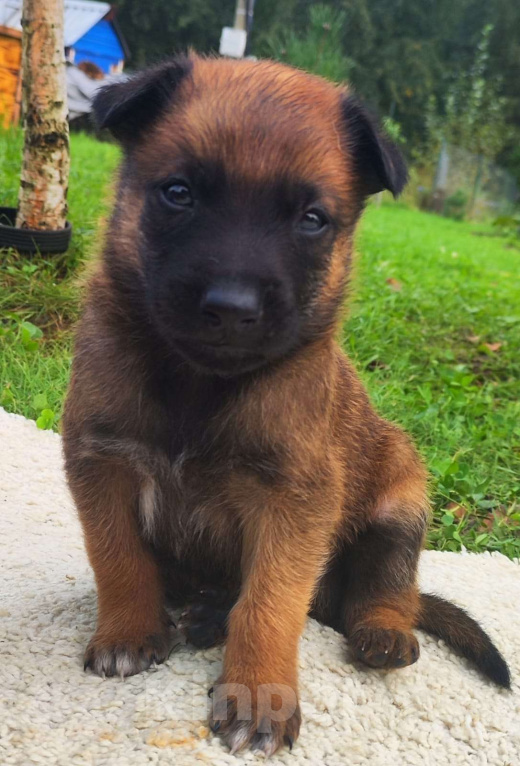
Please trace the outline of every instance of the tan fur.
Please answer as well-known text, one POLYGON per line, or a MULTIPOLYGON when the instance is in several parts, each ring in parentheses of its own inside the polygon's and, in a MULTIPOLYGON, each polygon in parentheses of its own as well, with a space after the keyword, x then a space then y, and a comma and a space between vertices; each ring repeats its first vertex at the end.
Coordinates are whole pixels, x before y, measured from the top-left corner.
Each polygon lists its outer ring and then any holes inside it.
MULTIPOLYGON (((297 692, 297 644, 322 574, 339 546, 352 543, 370 524, 380 521, 423 531, 427 509, 425 469, 404 433, 375 415, 356 373, 336 342, 339 314, 328 331, 266 375, 260 376, 211 424, 216 454, 224 434, 233 445, 225 470, 201 465, 197 455, 187 454, 174 467, 148 437, 166 416, 145 385, 151 373, 136 350, 125 311, 114 295, 105 258, 91 280, 85 313, 79 328, 76 354, 64 420, 64 437, 68 476, 84 529, 88 554, 96 575, 99 603, 98 628, 89 650, 103 673, 112 647, 128 644, 133 652, 143 646, 160 661, 167 653, 168 635, 161 576, 146 541, 164 535, 172 552, 200 540, 201 550, 238 577, 240 594, 230 616, 222 683, 240 683, 252 691, 254 707, 259 684, 275 683, 297 692), (254 449, 280 456, 272 481, 240 457, 254 449), (115 424, 124 437, 95 436, 90 418, 115 424), (144 534, 138 521, 140 502, 144 534), (151 649, 148 636, 158 637, 151 649)), ((355 194, 347 139, 341 138, 340 91, 321 80, 277 65, 196 60, 193 79, 181 84, 177 105, 158 122, 137 154, 137 174, 121 186, 118 207, 107 236, 107 251, 120 265, 131 264, 139 271, 139 214, 143 203, 138 189, 166 174, 189 147, 202 160, 220 158, 231 175, 268 182, 283 170, 303 179, 319 180, 344 220, 330 259, 328 271, 315 299, 316 312, 328 312, 344 289, 348 278, 354 225, 361 206, 355 194)), ((360 602, 347 621, 353 631, 379 628, 409 634, 417 615, 416 583, 397 584, 393 592, 360 602)), ((286 723, 277 723, 275 749, 298 734, 299 710, 286 723)), ((235 732, 234 746, 247 734, 235 732)))

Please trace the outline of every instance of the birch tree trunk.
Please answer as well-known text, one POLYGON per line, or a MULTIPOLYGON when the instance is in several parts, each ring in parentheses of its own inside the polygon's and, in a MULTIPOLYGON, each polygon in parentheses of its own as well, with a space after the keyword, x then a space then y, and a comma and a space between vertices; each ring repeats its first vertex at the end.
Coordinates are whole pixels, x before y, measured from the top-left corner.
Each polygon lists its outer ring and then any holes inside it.
POLYGON ((16 223, 17 228, 56 230, 65 228, 67 213, 67 197, 69 166, 69 140, 64 53, 64 0, 24 0, 22 19, 22 97, 25 133, 18 213, 16 223))

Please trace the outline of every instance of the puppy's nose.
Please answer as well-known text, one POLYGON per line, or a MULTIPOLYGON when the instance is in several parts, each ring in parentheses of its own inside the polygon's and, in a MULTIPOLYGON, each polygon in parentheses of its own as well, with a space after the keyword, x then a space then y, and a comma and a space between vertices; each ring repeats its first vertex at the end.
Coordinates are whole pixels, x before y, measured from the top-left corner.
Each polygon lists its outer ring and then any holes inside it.
POLYGON ((260 321, 262 314, 262 303, 259 290, 253 287, 230 283, 215 285, 209 288, 203 296, 200 306, 201 313, 206 327, 211 330, 230 331, 242 333, 254 328, 260 321))

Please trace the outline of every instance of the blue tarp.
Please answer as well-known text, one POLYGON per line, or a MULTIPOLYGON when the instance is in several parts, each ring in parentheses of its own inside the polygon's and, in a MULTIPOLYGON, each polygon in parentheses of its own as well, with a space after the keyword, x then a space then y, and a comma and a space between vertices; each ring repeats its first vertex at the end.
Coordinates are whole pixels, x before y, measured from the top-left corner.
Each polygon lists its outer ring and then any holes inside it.
POLYGON ((125 53, 111 22, 103 19, 94 25, 84 36, 77 40, 73 47, 75 52, 74 63, 78 64, 82 61, 91 61, 101 68, 105 73, 109 73, 111 66, 117 64, 125 58, 125 53))

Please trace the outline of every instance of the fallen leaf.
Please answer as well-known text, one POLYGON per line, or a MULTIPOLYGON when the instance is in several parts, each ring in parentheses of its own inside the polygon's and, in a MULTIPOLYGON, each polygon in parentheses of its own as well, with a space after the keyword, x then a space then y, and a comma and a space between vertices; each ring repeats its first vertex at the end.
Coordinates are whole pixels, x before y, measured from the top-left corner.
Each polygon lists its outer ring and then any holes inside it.
POLYGON ((472 336, 468 336, 467 339, 468 341, 475 344, 479 342, 481 336, 477 335, 470 335, 472 336))
POLYGON ((509 519, 507 506, 501 504, 493 509, 493 513, 497 521, 502 520, 508 521, 509 519))
POLYGON ((495 521, 494 515, 490 514, 482 521, 482 526, 489 532, 491 532, 493 528, 495 521))
POLYGON ((482 526, 485 527, 487 531, 491 532, 495 524, 502 522, 508 523, 509 519, 507 511, 507 507, 504 505, 497 505, 494 509, 490 510, 486 518, 482 522, 482 526))
POLYGON ((393 278, 388 278, 387 280, 386 278, 386 282, 390 287, 391 289, 399 293, 402 289, 402 285, 397 279, 393 278))
POLYGON ((487 350, 491 352, 495 352, 499 350, 502 346, 502 342, 497 342, 495 343, 484 343, 482 344, 487 350))
POLYGON ((449 502, 445 507, 453 516, 460 520, 468 513, 468 509, 458 503, 454 502, 449 502))

